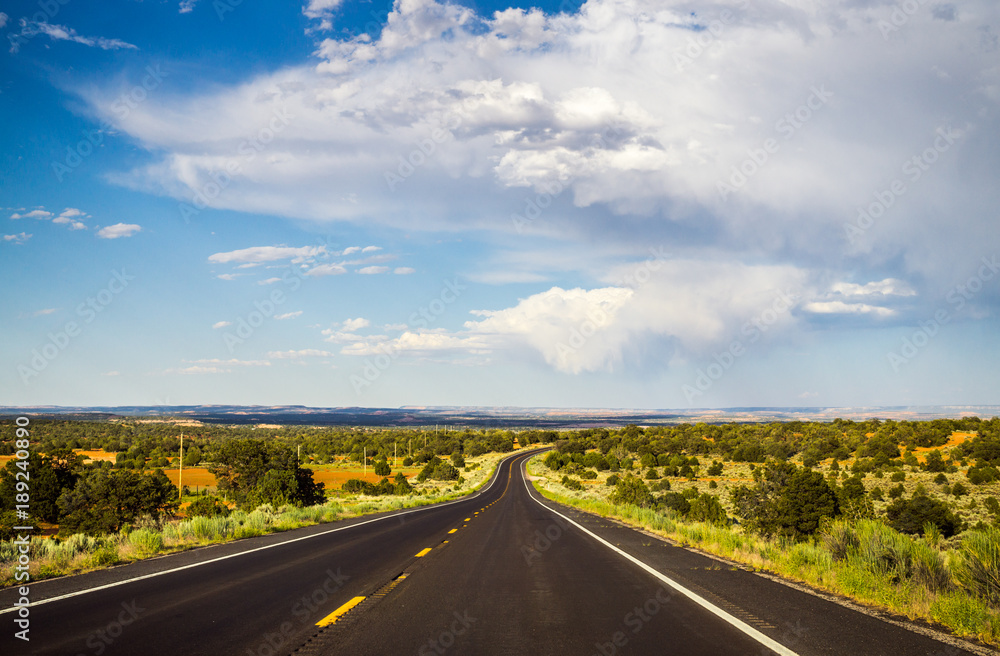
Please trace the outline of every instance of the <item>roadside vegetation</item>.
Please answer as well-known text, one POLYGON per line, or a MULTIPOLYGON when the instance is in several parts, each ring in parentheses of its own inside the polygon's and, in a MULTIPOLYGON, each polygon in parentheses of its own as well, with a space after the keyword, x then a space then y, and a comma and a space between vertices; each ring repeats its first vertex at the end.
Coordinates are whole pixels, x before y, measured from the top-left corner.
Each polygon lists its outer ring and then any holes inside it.
POLYGON ((538 489, 549 498, 601 515, 621 519, 688 546, 907 617, 939 623, 956 634, 1000 645, 1000 476, 994 475, 1000 462, 1000 420, 966 419, 929 422, 851 422, 677 427, 670 429, 627 427, 617 432, 584 432, 556 442, 556 450, 531 460, 527 469, 538 489))
MULTIPOLYGON (((552 442, 556 448, 528 465, 538 487, 551 498, 604 515, 618 517, 688 545, 899 614, 940 623, 957 634, 1000 645, 1000 419, 967 418, 924 422, 852 421, 638 427, 565 431, 443 430, 257 426, 183 425, 134 421, 33 421, 31 458, 31 519, 46 535, 32 539, 32 579, 77 572, 200 545, 445 500, 468 493, 486 481, 501 456, 519 447, 552 442), (178 499, 179 434, 184 432, 184 494, 178 499)), ((16 487, 13 462, 0 469, 0 585, 11 585, 15 553, 12 544, 16 487)), ((0 422, 0 465, 13 450, 13 424, 0 422)))
MULTIPOLYGON (((186 437, 184 481, 200 480, 198 489, 177 488, 179 449, 177 426, 97 422, 33 422, 33 444, 26 468, 30 474, 30 523, 39 528, 31 539, 31 580, 75 573, 195 547, 363 515, 436 503, 468 494, 486 482, 501 457, 515 448, 515 435, 500 431, 322 430, 297 427, 314 453, 290 443, 284 429, 251 433, 244 427, 209 427, 207 434, 186 437), (338 488, 326 489, 323 479, 340 481, 338 488), (339 454, 321 446, 331 443, 344 452, 339 454), (101 444, 124 450, 104 452, 101 444), (175 458, 169 458, 171 445, 178 447, 175 458)), ((18 491, 16 473, 26 469, 7 457, 0 471, 0 586, 14 585, 16 553, 14 527, 26 523, 15 515, 18 491)), ((9 452, 14 443, 0 442, 0 453, 9 452)), ((524 433, 520 437, 527 445, 535 436, 524 433)), ((0 430, 0 435, 13 435, 13 430, 0 430)))

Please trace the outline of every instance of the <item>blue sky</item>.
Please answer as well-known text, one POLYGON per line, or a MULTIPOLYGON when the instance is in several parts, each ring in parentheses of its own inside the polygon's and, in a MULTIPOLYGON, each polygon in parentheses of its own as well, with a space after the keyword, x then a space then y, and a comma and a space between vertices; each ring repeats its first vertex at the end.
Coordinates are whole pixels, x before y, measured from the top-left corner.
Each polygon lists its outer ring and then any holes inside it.
POLYGON ((312 0, 302 3, 220 0, 86 3, 7 2, 0 13, 0 154, 0 277, 0 405, 304 404, 318 406, 481 405, 676 408, 751 406, 850 406, 1000 403, 1000 230, 996 229, 1000 162, 998 35, 1000 10, 992 0, 945 2, 722 0, 711 2, 621 0, 550 3, 312 0))

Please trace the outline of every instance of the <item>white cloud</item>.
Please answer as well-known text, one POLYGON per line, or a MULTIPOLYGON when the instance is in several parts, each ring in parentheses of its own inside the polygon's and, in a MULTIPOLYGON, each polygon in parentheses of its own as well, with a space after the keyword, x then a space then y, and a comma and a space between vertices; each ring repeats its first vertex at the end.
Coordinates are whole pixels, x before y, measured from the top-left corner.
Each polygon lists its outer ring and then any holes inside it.
POLYGON ((309 0, 307 5, 303 8, 303 14, 310 18, 317 19, 328 19, 336 9, 338 9, 344 0, 309 0))
POLYGON ((894 309, 879 306, 875 306, 863 303, 845 303, 841 301, 818 301, 807 303, 802 308, 807 311, 818 314, 852 314, 856 315, 873 314, 880 317, 886 317, 893 316, 898 313, 894 309))
POLYGON ((363 253, 375 252, 381 250, 382 250, 382 248, 377 246, 366 246, 360 251, 363 253))
POLYGON ((411 267, 396 267, 393 271, 394 274, 399 275, 407 275, 415 273, 415 269, 411 267))
POLYGON ((164 371, 164 374, 197 375, 200 374, 214 374, 231 373, 231 370, 223 367, 205 366, 194 365, 189 367, 177 368, 171 368, 164 371))
POLYGON ((285 320, 300 317, 303 313, 303 311, 294 311, 296 312, 291 312, 278 315, 274 317, 277 320, 285 320))
POLYGON ((22 244, 32 237, 33 235, 23 232, 17 234, 3 235, 3 241, 8 242, 12 242, 16 244, 22 244))
POLYGON ((208 257, 209 262, 218 263, 256 263, 271 262, 288 259, 295 263, 303 262, 308 258, 313 258, 326 252, 324 246, 312 247, 259 246, 227 252, 216 253, 208 257))
POLYGON ((324 341, 335 343, 350 343, 363 341, 373 338, 368 338, 349 332, 332 329, 325 329, 320 332, 324 337, 324 341))
POLYGON ((13 213, 10 217, 12 219, 34 218, 40 220, 50 220, 56 224, 68 225, 71 230, 78 230, 85 229, 86 225, 80 219, 89 218, 87 214, 76 208, 67 208, 58 215, 42 208, 39 208, 22 214, 17 212, 13 213))
POLYGON ((609 272, 607 280, 631 280, 634 286, 616 285, 587 290, 555 288, 523 298, 514 306, 499 310, 474 310, 477 320, 467 321, 461 331, 409 330, 396 338, 336 336, 327 340, 348 343, 341 352, 350 355, 370 355, 382 352, 417 355, 425 352, 482 355, 496 354, 540 359, 556 370, 573 374, 663 365, 678 353, 699 356, 741 338, 741 331, 768 312, 768 333, 775 336, 795 324, 792 311, 810 274, 791 267, 743 265, 731 262, 665 261, 625 264, 609 272))
POLYGON ((112 239, 129 237, 142 230, 140 225, 132 224, 119 223, 114 225, 104 227, 97 232, 97 236, 104 239, 112 239))
POLYGON ((226 274, 220 274, 216 276, 217 278, 228 281, 232 281, 246 274, 234 274, 228 273, 226 274))
POLYGON ((267 353, 267 357, 273 359, 298 359, 310 357, 335 357, 334 353, 328 351, 315 349, 300 349, 302 350, 272 351, 267 353))
POLYGON ((917 293, 907 284, 903 281, 891 278, 870 282, 864 285, 842 282, 836 283, 831 286, 831 292, 845 296, 869 296, 873 295, 892 296, 913 296, 917 293))
POLYGON ((34 312, 31 316, 43 316, 53 314, 59 310, 56 308, 46 308, 34 312))
POLYGON ((109 371, 102 374, 103 376, 112 377, 116 377, 121 375, 119 371, 113 370, 114 371, 109 371))
POLYGON ((341 323, 341 327, 348 332, 354 332, 360 329, 368 327, 371 325, 369 320, 361 317, 348 319, 341 323))
POLYGON ((69 41, 92 47, 96 47, 106 50, 129 49, 138 49, 137 46, 118 39, 111 39, 103 37, 87 37, 79 35, 71 28, 64 26, 50 24, 46 22, 29 21, 22 19, 21 24, 21 36, 32 37, 41 34, 58 41, 69 41))
POLYGON ((182 0, 179 5, 179 13, 183 14, 192 12, 198 0, 182 0))
POLYGON ((42 209, 36 209, 24 214, 14 213, 9 217, 12 219, 33 218, 38 219, 50 219, 54 216, 53 213, 42 209))
POLYGON ((232 322, 228 321, 219 321, 212 325, 213 330, 214 329, 219 329, 227 327, 232 325, 232 322))
POLYGON ((268 285, 276 283, 281 281, 281 278, 277 277, 273 277, 258 281, 257 282, 258 285, 268 285))
POLYGON ((240 366, 271 366, 270 362, 266 360, 241 360, 234 358, 225 360, 213 358, 209 359, 185 360, 185 363, 196 365, 240 366))
MULTIPOLYGON (((142 104, 123 118, 112 110, 117 88, 83 92, 96 113, 149 150, 153 161, 116 178, 123 185, 188 201, 230 162, 241 166, 213 207, 319 221, 372 222, 410 230, 525 231, 524 237, 578 245, 592 253, 632 256, 651 243, 670 243, 680 257, 703 263, 725 260, 797 269, 807 262, 816 290, 806 301, 877 307, 910 299, 924 317, 954 285, 971 254, 1000 252, 992 208, 1000 204, 993 153, 1000 152, 1000 75, 994 45, 1000 7, 994 0, 968 0, 954 20, 943 20, 927 7, 912 14, 901 31, 883 36, 878 24, 892 15, 892 2, 765 2, 722 0, 693 8, 689 0, 588 0, 578 12, 557 14, 511 9, 486 17, 455 4, 410 0, 396 2, 380 33, 323 39, 313 60, 233 83, 142 104), (239 143, 279 115, 290 117, 262 156, 246 163, 235 154, 239 143), (880 202, 897 179, 906 189, 850 242, 844 228, 880 202), (687 62, 677 59, 695 37, 711 38, 710 48, 687 62), (905 164, 928 151, 935 160, 917 179, 905 164), (714 33, 704 28, 728 8, 733 19, 714 33), (772 138, 776 147, 762 166, 752 160, 772 138), (720 180, 739 188, 721 194, 720 180), (508 219, 513 212, 527 218, 523 225, 508 219), (740 166, 752 173, 739 182, 740 166)), ((697 305, 688 318, 670 321, 728 331, 728 313, 697 305)), ((886 316, 903 308, 864 309, 817 305, 808 314, 886 316)), ((540 267, 513 270, 527 284, 563 279, 540 267)), ((313 265, 308 275, 336 275, 353 263, 313 265)), ((562 268, 593 276, 600 268, 569 264, 562 268)))
POLYGON ((0 12, 0 28, 1 28, 5 27, 7 22, 8 22, 9 17, 6 13, 0 12))
POLYGON ((385 273, 389 270, 388 267, 382 266, 368 266, 357 270, 357 273, 365 275, 372 275, 385 273))
POLYGON ((304 275, 315 277, 334 275, 339 275, 347 273, 346 269, 342 265, 330 263, 332 264, 325 264, 317 266, 307 271, 304 275))
MULTIPOLYGON (((68 225, 71 230, 79 230, 87 228, 81 219, 85 218, 89 218, 87 214, 76 208, 67 208, 57 216, 52 219, 52 223, 68 225)), ((125 224, 117 224, 120 226, 125 224)))

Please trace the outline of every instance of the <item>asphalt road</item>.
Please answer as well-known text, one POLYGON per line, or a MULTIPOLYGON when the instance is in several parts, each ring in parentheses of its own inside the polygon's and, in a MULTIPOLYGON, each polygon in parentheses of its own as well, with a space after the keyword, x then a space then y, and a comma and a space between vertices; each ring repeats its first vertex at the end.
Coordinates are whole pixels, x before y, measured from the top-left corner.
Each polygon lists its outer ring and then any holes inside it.
POLYGON ((95 573, 31 585, 30 643, 13 639, 15 589, 0 590, 0 654, 117 655, 219 655, 408 654, 576 654, 580 656, 622 654, 833 654, 957 656, 966 652, 920 634, 667 543, 618 524, 545 501, 524 481, 522 453, 502 463, 494 479, 475 496, 441 505, 303 529, 180 554, 95 573))

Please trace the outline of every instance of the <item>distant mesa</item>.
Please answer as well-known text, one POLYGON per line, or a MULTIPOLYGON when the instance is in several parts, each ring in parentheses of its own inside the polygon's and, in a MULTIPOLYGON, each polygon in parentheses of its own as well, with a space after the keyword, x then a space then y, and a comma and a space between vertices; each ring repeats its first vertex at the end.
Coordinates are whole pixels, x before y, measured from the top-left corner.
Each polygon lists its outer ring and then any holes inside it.
POLYGON ((461 406, 406 406, 398 408, 275 406, 201 405, 176 406, 0 406, 0 418, 25 414, 43 418, 98 420, 127 419, 139 421, 171 421, 178 424, 193 425, 197 422, 208 423, 266 425, 392 426, 462 426, 478 428, 542 428, 546 429, 611 427, 629 424, 646 425, 674 425, 682 423, 746 423, 784 421, 832 421, 837 418, 859 420, 872 418, 913 421, 974 416, 989 418, 1000 415, 1000 406, 927 406, 806 408, 798 407, 747 407, 708 409, 627 409, 461 406))

